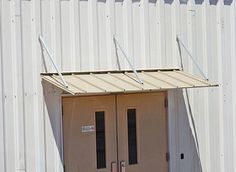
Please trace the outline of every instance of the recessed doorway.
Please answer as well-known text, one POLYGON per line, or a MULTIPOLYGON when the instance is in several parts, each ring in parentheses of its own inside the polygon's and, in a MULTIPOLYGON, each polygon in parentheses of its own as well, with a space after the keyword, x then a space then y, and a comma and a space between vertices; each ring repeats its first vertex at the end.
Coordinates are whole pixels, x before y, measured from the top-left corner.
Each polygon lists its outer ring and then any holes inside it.
POLYGON ((167 112, 165 106, 166 92, 156 92, 154 93, 128 94, 116 95, 95 96, 75 97, 62 97, 63 111, 63 124, 64 146, 64 158, 65 172, 146 172, 168 172, 168 164, 166 160, 167 146, 167 112))

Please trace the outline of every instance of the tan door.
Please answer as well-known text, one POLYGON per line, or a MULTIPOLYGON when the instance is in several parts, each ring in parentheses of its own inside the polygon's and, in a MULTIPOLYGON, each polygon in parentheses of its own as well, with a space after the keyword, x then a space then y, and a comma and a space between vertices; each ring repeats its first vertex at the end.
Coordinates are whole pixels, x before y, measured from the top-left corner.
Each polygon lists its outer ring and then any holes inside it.
POLYGON ((96 97, 79 97, 63 98, 63 120, 64 142, 64 158, 65 172, 111 172, 111 162, 117 162, 117 155, 116 151, 117 149, 115 117, 115 96, 98 96, 96 97))
POLYGON ((167 144, 167 131, 166 118, 167 120, 165 105, 164 106, 166 96, 165 92, 161 92, 157 93, 119 95, 117 98, 118 130, 118 154, 119 164, 121 167, 121 172, 168 172, 168 165, 166 160, 167 144), (124 163, 124 167, 122 169, 122 163, 124 163))
POLYGON ((166 151, 167 153, 166 115, 166 111, 164 106, 165 92, 158 93, 132 94, 127 95, 109 96, 83 97, 67 98, 63 98, 63 107, 64 149, 65 172, 112 172, 112 163, 114 172, 167 172, 166 151))

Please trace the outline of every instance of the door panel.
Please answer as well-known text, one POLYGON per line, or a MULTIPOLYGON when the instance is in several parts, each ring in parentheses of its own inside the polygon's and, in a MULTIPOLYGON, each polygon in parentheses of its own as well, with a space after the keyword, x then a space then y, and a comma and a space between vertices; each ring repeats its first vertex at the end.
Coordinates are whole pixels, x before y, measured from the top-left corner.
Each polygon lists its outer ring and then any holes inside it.
POLYGON ((63 98, 63 121, 64 143, 64 154, 65 172, 111 172, 111 163, 117 161, 117 152, 116 154, 117 147, 116 143, 115 104, 115 96, 98 96, 96 97, 79 97, 63 98), (103 126, 103 119, 105 122, 105 126, 103 126), (104 143, 104 135, 105 137, 105 146, 104 143), (104 156, 103 152, 105 152, 105 158, 104 156))
POLYGON ((166 161, 167 142, 166 125, 166 110, 164 106, 165 98, 165 92, 160 92, 158 93, 132 94, 126 95, 121 95, 117 96, 117 103, 118 125, 118 148, 119 152, 118 157, 119 161, 125 161, 126 165, 125 172, 167 172, 168 165, 166 161), (130 163, 129 157, 130 158, 134 159, 133 155, 128 155, 133 152, 135 148, 131 147, 132 151, 129 150, 130 145, 136 146, 134 143, 130 144, 129 141, 134 142, 133 138, 129 139, 129 137, 134 137, 134 134, 129 135, 130 133, 128 128, 130 115, 130 111, 134 112, 134 108, 136 115, 136 130, 137 152, 137 163, 133 163, 133 159, 130 163))
POLYGON ((166 160, 167 142, 166 110, 164 106, 165 92, 151 93, 104 96, 82 97, 75 97, 63 98, 63 121, 64 143, 64 154, 65 172, 167 172, 167 164, 166 160))

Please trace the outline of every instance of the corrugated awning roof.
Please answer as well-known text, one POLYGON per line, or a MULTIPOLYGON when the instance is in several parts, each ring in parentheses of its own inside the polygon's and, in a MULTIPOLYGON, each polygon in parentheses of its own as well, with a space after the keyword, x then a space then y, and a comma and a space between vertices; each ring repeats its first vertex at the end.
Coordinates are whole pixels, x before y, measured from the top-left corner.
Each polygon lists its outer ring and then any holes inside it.
POLYGON ((217 85, 198 77, 185 72, 178 69, 169 69, 155 70, 137 70, 138 76, 143 80, 143 84, 139 83, 133 71, 111 71, 89 72, 61 73, 63 76, 68 86, 67 88, 64 86, 58 74, 54 73, 49 73, 41 74, 42 79, 69 93, 73 95, 85 95, 89 94, 93 95, 100 94, 108 94, 125 93, 144 92, 148 92, 164 90, 180 88, 187 88, 208 87, 217 86, 217 85))

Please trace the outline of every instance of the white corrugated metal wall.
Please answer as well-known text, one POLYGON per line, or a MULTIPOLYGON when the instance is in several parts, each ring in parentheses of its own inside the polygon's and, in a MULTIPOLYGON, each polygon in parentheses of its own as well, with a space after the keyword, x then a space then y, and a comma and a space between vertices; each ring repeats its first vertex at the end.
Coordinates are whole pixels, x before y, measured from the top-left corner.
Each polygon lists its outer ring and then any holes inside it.
MULTIPOLYGON (((0 0, 0 6, 0 97, 0 171, 7 172, 19 171, 42 172, 59 172, 62 168, 59 149, 61 148, 60 121, 59 93, 46 84, 45 95, 52 104, 49 109, 44 102, 42 86, 39 74, 44 71, 40 46, 37 37, 41 33, 55 57, 58 65, 63 71, 73 71, 107 69, 117 69, 115 49, 111 35, 115 34, 119 40, 137 68, 179 67, 179 56, 176 41, 176 34, 178 34, 189 48, 210 80, 220 83, 220 88, 190 90, 190 97, 197 129, 200 147, 201 158, 204 172, 227 172, 236 171, 236 119, 235 115, 236 99, 235 57, 236 53, 236 18, 235 1, 231 0, 117 0, 0 0), (54 115, 49 117, 48 112, 49 110, 54 115)), ((198 171, 192 148, 193 143, 190 132, 186 132, 186 119, 182 112, 184 107, 181 98, 181 92, 177 91, 169 94, 180 95, 179 100, 173 98, 174 102, 183 105, 171 114, 174 126, 172 135, 179 136, 172 140, 175 152, 172 158, 172 170, 180 172, 198 171), (180 152, 185 152, 188 159, 181 161, 177 160, 180 152)), ((198 74, 198 73, 183 50, 184 62, 187 71, 198 74)), ((128 64, 122 59, 121 68, 128 68, 128 64)), ((47 59, 48 71, 52 71, 52 67, 47 59)), ((120 58, 123 54, 119 53, 120 58)))

